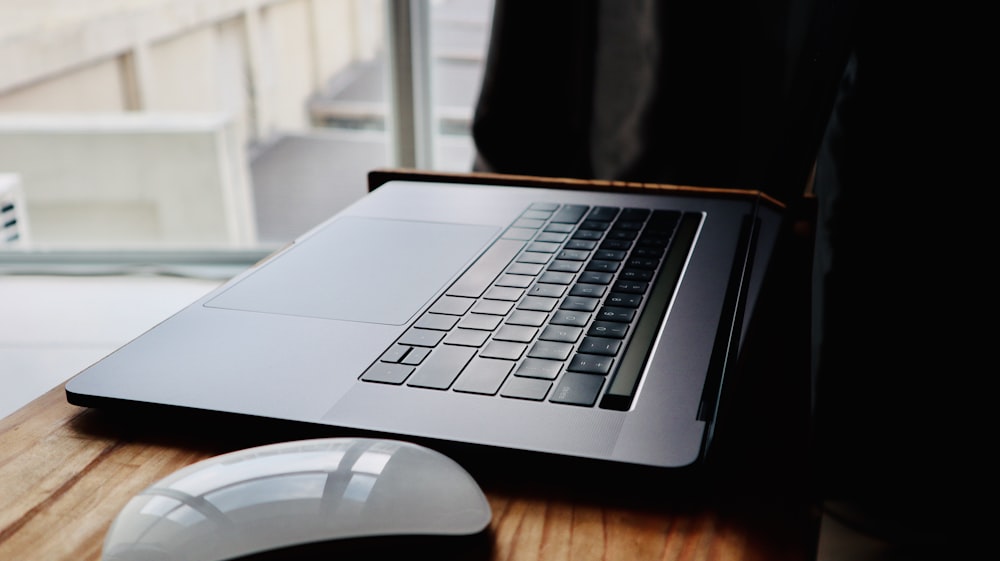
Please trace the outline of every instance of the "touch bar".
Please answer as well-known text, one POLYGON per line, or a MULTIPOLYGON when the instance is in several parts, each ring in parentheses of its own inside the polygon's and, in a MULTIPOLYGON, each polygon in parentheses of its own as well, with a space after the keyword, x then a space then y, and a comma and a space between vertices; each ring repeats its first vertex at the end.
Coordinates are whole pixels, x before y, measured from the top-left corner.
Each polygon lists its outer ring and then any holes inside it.
POLYGON ((685 214, 679 226, 658 276, 652 289, 644 313, 640 318, 627 349, 600 404, 602 408, 626 411, 634 399, 640 378, 667 306, 679 281, 681 272, 701 220, 700 214, 685 214))

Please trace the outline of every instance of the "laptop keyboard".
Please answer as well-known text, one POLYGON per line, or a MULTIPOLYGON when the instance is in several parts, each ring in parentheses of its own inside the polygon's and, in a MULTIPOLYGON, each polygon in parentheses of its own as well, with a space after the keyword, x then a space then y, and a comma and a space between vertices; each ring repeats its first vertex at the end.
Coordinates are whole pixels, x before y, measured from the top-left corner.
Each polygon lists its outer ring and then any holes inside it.
POLYGON ((648 356, 701 220, 701 214, 676 211, 567 204, 537 203, 530 206, 478 260, 471 265, 361 377, 362 381, 578 406, 628 410, 635 395, 648 356))

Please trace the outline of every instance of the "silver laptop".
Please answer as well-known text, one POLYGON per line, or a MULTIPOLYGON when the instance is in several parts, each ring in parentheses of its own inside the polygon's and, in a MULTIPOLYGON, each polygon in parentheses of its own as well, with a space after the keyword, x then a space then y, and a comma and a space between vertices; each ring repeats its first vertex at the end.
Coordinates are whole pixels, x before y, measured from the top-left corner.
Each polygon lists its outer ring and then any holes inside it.
POLYGON ((722 385, 735 364, 781 221, 782 205, 754 191, 641 190, 492 185, 390 180, 290 244, 67 381, 66 390, 70 403, 94 407, 164 406, 301 422, 345 430, 662 467, 692 466, 703 460, 710 443, 722 385))

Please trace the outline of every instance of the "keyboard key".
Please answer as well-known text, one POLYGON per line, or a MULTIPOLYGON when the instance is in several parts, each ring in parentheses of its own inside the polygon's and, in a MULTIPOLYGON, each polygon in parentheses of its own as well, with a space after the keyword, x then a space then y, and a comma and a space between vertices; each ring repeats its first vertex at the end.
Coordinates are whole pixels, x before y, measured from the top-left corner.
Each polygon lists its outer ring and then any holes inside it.
POLYGON ((590 312, 594 311, 600 303, 600 298, 593 298, 577 296, 568 296, 563 301, 559 308, 562 310, 566 310, 590 312))
POLYGON ((681 216, 681 212, 674 210, 665 210, 661 209, 654 211, 650 220, 650 226, 658 228, 669 228, 670 232, 674 229, 681 216))
POLYGON ((432 313, 461 316, 466 313, 476 300, 472 298, 457 297, 445 295, 441 297, 428 311, 432 313))
POLYGON ((552 383, 544 380, 512 376, 504 385, 500 392, 502 397, 539 401, 543 401, 551 387, 552 383))
POLYGON ((592 240, 596 241, 601 239, 604 234, 602 231, 590 230, 578 230, 572 234, 572 239, 592 240))
POLYGON ((561 379, 553 392, 549 402, 592 407, 596 402, 604 381, 603 377, 590 374, 584 374, 568 372, 561 379))
POLYGON ((524 252, 517 258, 517 262, 521 263, 538 264, 545 264, 552 258, 551 254, 536 252, 524 252))
POLYGON ((566 272, 546 271, 539 277, 538 282, 542 283, 568 285, 572 283, 575 278, 575 274, 566 272))
POLYGON ((514 302, 510 301, 494 300, 481 300, 471 309, 472 313, 504 316, 513 308, 514 302))
POLYGON ((503 341, 490 341, 480 354, 481 357, 502 359, 507 360, 518 360, 524 353, 527 348, 527 344, 503 341))
POLYGON ((507 273, 518 275, 523 275, 534 276, 541 272, 544 267, 544 264, 518 263, 512 263, 506 270, 507 273))
POLYGON ((520 218, 510 227, 514 228, 518 228, 537 229, 545 225, 545 221, 540 219, 526 218, 520 218))
POLYGON ((605 306, 598 312, 597 317, 599 320, 617 322, 631 322, 635 316, 636 310, 629 308, 605 306))
POLYGON ((575 224, 557 223, 551 223, 543 229, 545 232, 568 233, 572 233, 575 229, 575 224))
POLYGON ((567 223, 574 224, 580 221, 586 214, 589 210, 589 207, 585 205, 569 204, 563 206, 555 213, 550 222, 557 223, 567 223))
POLYGON ((552 380, 556 378, 562 369, 563 362, 559 361, 531 358, 526 358, 518 367, 515 371, 515 375, 519 376, 552 380))
POLYGON ((529 252, 548 253, 554 253, 560 249, 560 244, 552 242, 539 242, 535 242, 530 244, 525 250, 529 252))
POLYGON ((400 362, 405 355, 413 348, 407 345, 395 344, 382 355, 379 360, 385 362, 390 362, 395 363, 400 362))
POLYGON ((401 385, 411 373, 415 370, 414 366, 393 363, 377 362, 369 367, 360 378, 365 381, 401 385))
POLYGON ((629 240, 607 239, 601 243, 600 248, 603 250, 619 250, 626 251, 632 247, 633 243, 629 240))
POLYGON ((587 271, 580 275, 579 281, 580 283, 608 285, 613 279, 614 275, 610 273, 587 271))
POLYGON ((610 222, 606 221, 597 220, 591 219, 587 219, 580 224, 579 228, 585 230, 597 230, 601 231, 606 230, 610 227, 610 222))
POLYGON ((600 337, 586 336, 578 349, 579 353, 609 356, 613 356, 617 354, 620 349, 622 344, 622 340, 600 337))
POLYGON ((667 236, 643 236, 638 242, 638 246, 642 247, 662 249, 669 245, 670 238, 667 236))
POLYGON ((425 313, 414 325, 416 328, 446 331, 452 329, 459 320, 458 316, 429 313, 425 313))
POLYGON ((586 267, 586 271, 600 272, 613 273, 617 271, 620 265, 620 263, 616 261, 611 261, 594 259, 589 262, 586 267))
POLYGON ((576 261, 557 259, 548 265, 547 270, 552 271, 566 272, 575 273, 580 271, 583 267, 583 261, 576 261))
POLYGON ((569 343, 575 343, 579 338, 583 331, 582 327, 578 327, 562 325, 550 325, 545 327, 539 336, 539 340, 569 343))
POLYGON ((613 306, 633 308, 638 308, 642 301, 642 295, 636 294, 612 293, 607 298, 606 303, 613 306))
POLYGON ((431 351, 431 348, 417 347, 413 347, 400 362, 403 364, 412 365, 419 365, 428 355, 431 351))
POLYGON ((551 323, 555 325, 561 325, 586 326, 590 319, 591 315, 587 313, 582 313, 577 311, 561 310, 555 313, 552 318, 551 323))
POLYGON ((600 260, 605 260, 622 261, 626 257, 627 253, 626 251, 617 249, 601 249, 594 253, 594 258, 600 260))
POLYGON ((459 328, 491 331, 497 328, 503 320, 503 316, 499 315, 489 315, 485 314, 471 313, 461 318, 458 324, 459 328))
POLYGON ((570 291, 570 296, 577 296, 599 298, 603 295, 606 290, 606 285, 599 285, 583 283, 577 283, 570 291))
POLYGON ((545 242, 562 243, 567 239, 568 235, 564 233, 546 232, 541 232, 534 240, 540 242, 545 242))
POLYGON ((505 287, 499 286, 495 286, 486 291, 482 298, 490 300, 516 301, 524 294, 524 290, 519 288, 505 287))
POLYGON ((557 360, 564 360, 568 358, 573 349, 572 344, 539 340, 533 345, 528 353, 528 357, 557 360))
POLYGON ((564 247, 565 249, 574 250, 584 250, 589 251, 594 249, 597 245, 597 241, 593 240, 588 240, 574 239, 567 242, 564 247))
POLYGON ((561 298, 566 291, 566 285, 551 284, 543 283, 536 283, 528 292, 529 295, 534 296, 538 296, 550 298, 561 298))
POLYGON ((466 329, 459 328, 449 333, 444 339, 444 344, 474 347, 480 347, 486 342, 490 335, 489 331, 466 329))
POLYGON ((640 221, 633 221, 623 220, 615 223, 615 228, 625 230, 633 230, 637 231, 643 229, 644 223, 640 221))
POLYGON ((613 287, 613 291, 617 292, 637 294, 644 294, 647 290, 649 285, 648 282, 636 281, 617 281, 613 287))
POLYGON ((611 366, 613 362, 613 358, 605 356, 584 354, 578 353, 573 358, 567 368, 568 372, 574 372, 585 373, 595 375, 607 375, 610 371, 611 366))
POLYGON ((645 221, 646 219, 652 212, 648 209, 640 208, 624 208, 619 216, 619 220, 630 221, 645 221))
POLYGON ((514 310, 511 314, 506 323, 514 325, 523 325, 537 327, 542 326, 548 317, 548 314, 544 312, 525 310, 514 310))
POLYGON ((628 260, 626 266, 630 268, 654 270, 659 266, 659 260, 650 258, 635 257, 628 260))
POLYGON ((545 211, 551 214, 551 213, 559 209, 559 203, 540 202, 536 202, 529 205, 529 209, 532 210, 545 211))
POLYGON ((501 326, 494 336, 494 340, 499 341, 508 341, 526 343, 531 342, 538 332, 537 328, 533 327, 513 325, 508 325, 501 326))
POLYGON ((424 363, 413 375, 406 384, 409 386, 436 389, 448 389, 474 355, 475 349, 467 347, 451 346, 446 345, 435 349, 424 363))
POLYGON ((643 282, 652 280, 654 271, 641 269, 626 269, 621 273, 620 278, 622 282, 631 281, 636 281, 643 282))
POLYGON ((552 213, 555 209, 548 210, 544 209, 530 208, 523 213, 522 212, 521 218, 529 219, 546 220, 551 217, 552 213))
POLYGON ((611 322, 595 321, 588 330, 587 335, 592 336, 623 339, 628 332, 629 324, 624 323, 611 322))
POLYGON ((607 239, 612 240, 634 240, 637 236, 637 232, 632 230, 613 230, 607 233, 607 239))
POLYGON ((402 335, 397 343, 404 345, 430 347, 438 345, 446 333, 444 332, 431 330, 412 328, 402 335))
POLYGON ((527 310, 549 312, 553 310, 558 302, 558 298, 553 298, 530 296, 525 296, 517 306, 517 309, 522 310, 527 310))
POLYGON ((663 253, 663 249, 654 247, 637 247, 632 254, 633 257, 644 257, 653 258, 658 260, 662 257, 663 253))
POLYGON ((520 275, 505 273, 496 281, 495 285, 497 286, 519 288, 526 288, 535 280, 530 276, 520 275))
POLYGON ((611 221, 619 214, 619 208, 615 207, 600 206, 598 207, 594 207, 588 215, 587 218, 592 220, 611 221))
POLYGON ((495 395, 515 364, 505 360, 496 360, 477 357, 473 359, 455 383, 454 391, 487 395, 495 395))
POLYGON ((586 261, 590 256, 590 251, 566 249, 562 251, 558 254, 557 259, 563 260, 580 261, 586 261))

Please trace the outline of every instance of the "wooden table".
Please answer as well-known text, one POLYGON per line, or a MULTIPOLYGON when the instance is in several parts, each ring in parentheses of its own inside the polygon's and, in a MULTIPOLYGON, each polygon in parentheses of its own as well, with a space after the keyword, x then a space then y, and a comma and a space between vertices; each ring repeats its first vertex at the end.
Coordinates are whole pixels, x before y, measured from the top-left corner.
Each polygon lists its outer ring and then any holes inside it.
MULTIPOLYGON (((487 472, 471 470, 483 485, 493 509, 493 560, 624 560, 741 559, 769 561, 812 559, 818 521, 807 503, 780 492, 721 493, 703 490, 700 484, 664 481, 644 492, 623 481, 606 486, 578 477, 563 487, 547 485, 547 476, 516 465, 504 465, 487 472)), ((276 439, 266 432, 234 437, 224 421, 201 430, 193 423, 158 425, 155 419, 133 420, 68 404, 59 386, 0 422, 0 559, 14 561, 99 560, 103 537, 115 515, 133 494, 177 469, 212 455, 276 439)))

